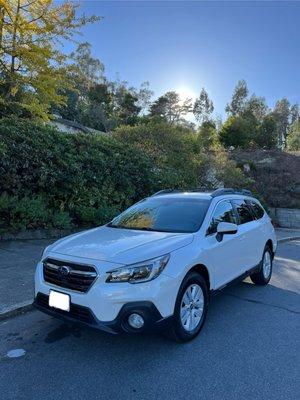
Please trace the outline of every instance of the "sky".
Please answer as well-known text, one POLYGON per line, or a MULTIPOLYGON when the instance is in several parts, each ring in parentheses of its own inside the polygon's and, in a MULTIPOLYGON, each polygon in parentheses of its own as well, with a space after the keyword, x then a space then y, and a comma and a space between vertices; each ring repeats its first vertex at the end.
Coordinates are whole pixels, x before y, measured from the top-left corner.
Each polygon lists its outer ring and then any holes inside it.
MULTIPOLYGON (((104 63, 106 76, 111 79, 119 78, 128 81, 130 86, 138 86, 144 81, 149 81, 156 97, 170 90, 177 90, 183 96, 196 97, 202 87, 206 88, 215 105, 215 114, 225 115, 224 109, 232 94, 234 87, 239 79, 245 79, 248 85, 249 91, 265 97, 269 105, 273 106, 277 99, 286 97, 293 103, 300 102, 300 2, 284 1, 258 1, 254 2, 238 1, 232 2, 218 1, 167 1, 163 2, 155 1, 81 1, 80 10, 88 15, 95 14, 104 17, 100 22, 84 27, 80 41, 91 42, 93 55, 104 63)), ((72 46, 68 44, 65 50, 70 51, 72 46)))

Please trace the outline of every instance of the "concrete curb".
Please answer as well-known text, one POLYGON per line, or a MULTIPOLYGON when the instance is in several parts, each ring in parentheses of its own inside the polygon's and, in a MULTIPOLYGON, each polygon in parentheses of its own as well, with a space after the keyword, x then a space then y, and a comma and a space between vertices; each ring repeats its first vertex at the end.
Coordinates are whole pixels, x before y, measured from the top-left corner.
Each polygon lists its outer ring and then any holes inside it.
POLYGON ((300 240, 300 236, 292 236, 294 237, 290 237, 282 238, 277 240, 278 243, 282 243, 291 241, 296 240, 300 240))
POLYGON ((27 230, 16 233, 6 233, 0 234, 0 241, 17 240, 22 240, 20 241, 29 240, 52 239, 57 239, 76 233, 80 232, 84 230, 83 228, 72 228, 63 230, 57 229, 47 229, 27 230))
POLYGON ((21 303, 19 303, 11 307, 7 307, 7 308, 0 312, 0 321, 22 314, 32 310, 33 308, 33 304, 32 300, 21 303))

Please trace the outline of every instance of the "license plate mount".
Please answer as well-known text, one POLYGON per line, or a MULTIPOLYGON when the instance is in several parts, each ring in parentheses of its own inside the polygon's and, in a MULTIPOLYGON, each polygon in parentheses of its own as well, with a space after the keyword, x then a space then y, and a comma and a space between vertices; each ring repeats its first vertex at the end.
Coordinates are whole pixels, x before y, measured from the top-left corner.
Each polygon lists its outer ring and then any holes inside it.
POLYGON ((67 294, 51 290, 50 289, 49 298, 49 306, 55 308, 68 312, 70 311, 70 296, 67 294))

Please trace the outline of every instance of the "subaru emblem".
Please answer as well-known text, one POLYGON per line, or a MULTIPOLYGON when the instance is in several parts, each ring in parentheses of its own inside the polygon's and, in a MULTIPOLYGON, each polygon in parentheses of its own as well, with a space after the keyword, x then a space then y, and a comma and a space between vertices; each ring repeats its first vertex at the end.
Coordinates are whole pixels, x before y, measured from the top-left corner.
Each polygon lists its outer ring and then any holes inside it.
POLYGON ((58 269, 59 274, 63 276, 65 276, 69 275, 70 271, 69 267, 65 266, 60 266, 58 269))

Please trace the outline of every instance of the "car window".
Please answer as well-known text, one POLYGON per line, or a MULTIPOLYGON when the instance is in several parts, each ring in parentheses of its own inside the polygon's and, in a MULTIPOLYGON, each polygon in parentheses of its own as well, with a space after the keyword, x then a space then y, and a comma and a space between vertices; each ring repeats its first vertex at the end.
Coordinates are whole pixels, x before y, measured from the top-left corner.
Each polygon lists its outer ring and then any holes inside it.
POLYGON ((223 201, 217 205, 213 213, 211 222, 209 227, 207 231, 208 236, 209 235, 217 232, 217 225, 221 222, 225 222, 236 223, 236 220, 234 212, 232 205, 229 201, 223 201))
POLYGON ((236 208, 239 218, 239 224, 242 224, 253 221, 254 220, 254 216, 252 214, 249 204, 246 203, 246 201, 241 199, 242 200, 233 200, 233 202, 236 208))
POLYGON ((108 226, 113 228, 142 230, 172 232, 183 232, 187 233, 196 232, 201 226, 207 211, 210 204, 210 199, 200 199, 194 198, 154 196, 141 201, 128 209, 114 219, 108 226))
POLYGON ((264 210, 259 204, 252 200, 246 202, 250 205, 257 220, 263 217, 264 215, 264 210))

